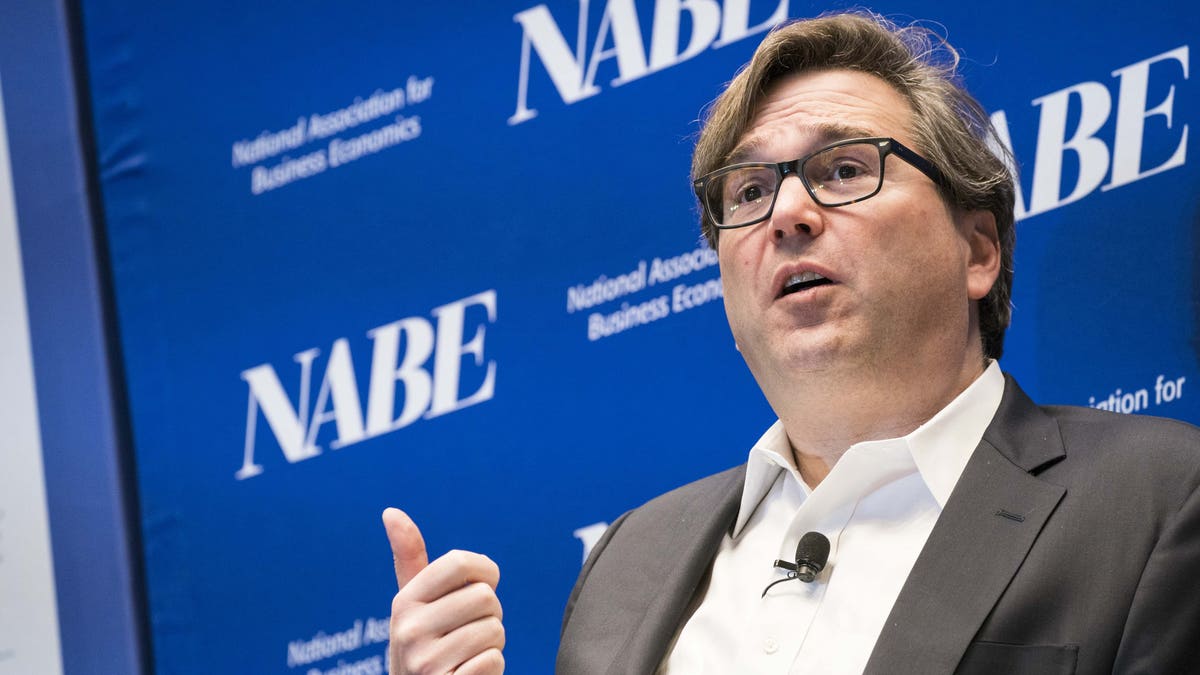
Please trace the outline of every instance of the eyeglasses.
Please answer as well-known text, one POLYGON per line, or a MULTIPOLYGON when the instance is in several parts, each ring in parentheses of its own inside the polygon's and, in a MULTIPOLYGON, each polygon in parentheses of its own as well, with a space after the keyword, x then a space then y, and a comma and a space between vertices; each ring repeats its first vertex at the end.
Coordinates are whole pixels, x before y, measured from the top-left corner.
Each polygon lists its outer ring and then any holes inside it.
POLYGON ((838 207, 862 201, 878 194, 883 184, 885 156, 894 154, 923 173, 939 186, 950 187, 944 174, 933 164, 893 138, 875 137, 839 141, 798 159, 777 163, 740 163, 724 167, 705 175, 694 182, 694 188, 712 225, 719 229, 730 229, 752 225, 770 219, 783 179, 793 174, 799 178, 814 202, 825 207, 838 207))

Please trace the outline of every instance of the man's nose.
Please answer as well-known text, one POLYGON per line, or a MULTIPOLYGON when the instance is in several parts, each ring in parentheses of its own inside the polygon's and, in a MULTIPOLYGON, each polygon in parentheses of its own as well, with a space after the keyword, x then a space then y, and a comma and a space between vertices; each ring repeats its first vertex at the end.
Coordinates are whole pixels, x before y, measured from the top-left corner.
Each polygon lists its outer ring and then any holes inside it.
POLYGON ((825 209, 815 202, 798 176, 794 175, 785 176, 780 185, 771 219, 771 230, 773 238, 777 241, 782 241, 794 235, 813 237, 823 233, 825 209))

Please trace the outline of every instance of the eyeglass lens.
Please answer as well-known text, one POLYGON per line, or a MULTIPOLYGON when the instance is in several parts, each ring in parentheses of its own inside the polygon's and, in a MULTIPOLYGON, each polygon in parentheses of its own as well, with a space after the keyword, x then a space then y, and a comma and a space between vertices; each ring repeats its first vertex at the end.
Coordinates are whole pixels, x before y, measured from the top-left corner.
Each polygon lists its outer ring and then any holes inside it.
MULTIPOLYGON (((821 151, 807 158, 800 169, 804 181, 818 203, 827 206, 838 206, 870 196, 881 187, 881 153, 877 142, 866 141, 835 146, 821 151)), ((765 217, 773 206, 783 175, 778 165, 765 164, 733 168, 712 177, 707 186, 708 202, 714 215, 720 214, 722 226, 736 226, 749 223, 765 217)))

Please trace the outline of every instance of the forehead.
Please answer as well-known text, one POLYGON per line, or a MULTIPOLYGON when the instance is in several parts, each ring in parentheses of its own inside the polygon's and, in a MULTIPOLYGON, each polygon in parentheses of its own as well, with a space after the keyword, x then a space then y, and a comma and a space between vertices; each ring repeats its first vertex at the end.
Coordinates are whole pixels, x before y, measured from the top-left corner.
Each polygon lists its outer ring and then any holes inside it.
POLYGON ((775 83, 760 104, 750 125, 730 154, 730 159, 736 161, 759 159, 780 161, 792 158, 828 143, 847 138, 867 136, 891 136, 907 145, 913 145, 910 135, 911 107, 906 99, 889 84, 877 76, 851 70, 824 70, 786 76, 775 83))

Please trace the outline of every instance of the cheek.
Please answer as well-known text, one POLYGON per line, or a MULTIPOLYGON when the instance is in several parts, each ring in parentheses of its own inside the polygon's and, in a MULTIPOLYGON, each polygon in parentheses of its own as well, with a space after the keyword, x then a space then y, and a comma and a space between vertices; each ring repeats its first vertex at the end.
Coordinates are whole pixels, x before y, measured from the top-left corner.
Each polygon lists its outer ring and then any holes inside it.
POLYGON ((757 251, 752 240, 745 237, 738 238, 730 237, 728 241, 723 240, 718 253, 718 262, 726 295, 738 295, 750 292, 752 283, 762 259, 761 252, 757 251))
POLYGON ((719 257, 719 268, 723 285, 724 305, 727 319, 735 339, 740 342, 749 339, 746 331, 761 323, 755 320, 753 308, 758 305, 755 301, 755 287, 753 282, 756 272, 757 259, 749 254, 749 246, 731 246, 732 242, 722 241, 719 257))
POLYGON ((969 251, 965 241, 959 236, 953 225, 935 212, 914 213, 903 225, 875 231, 873 241, 859 240, 858 251, 872 250, 876 253, 870 260, 860 256, 858 266, 871 281, 875 291, 869 294, 903 306, 922 304, 939 304, 938 297, 950 298, 964 295, 966 285, 966 267, 969 251))

